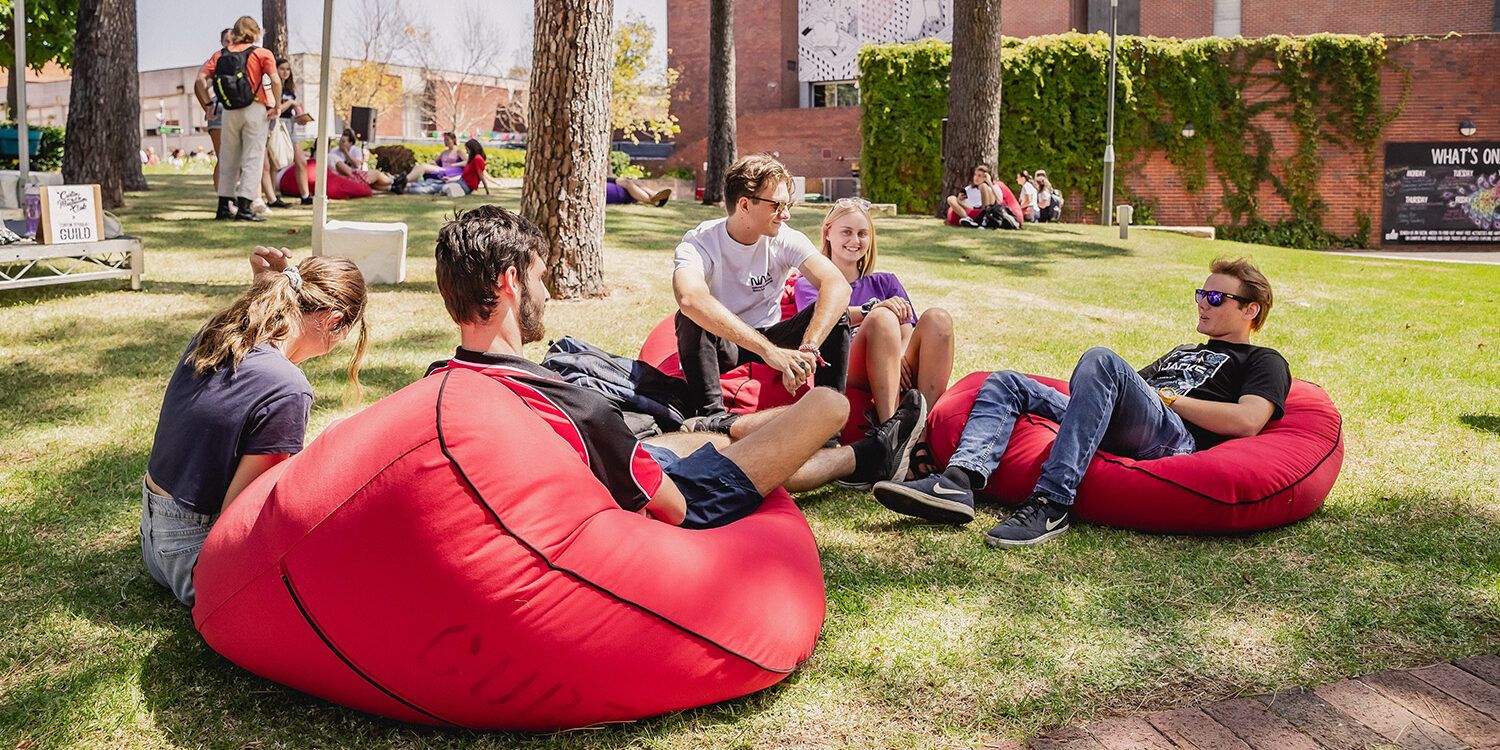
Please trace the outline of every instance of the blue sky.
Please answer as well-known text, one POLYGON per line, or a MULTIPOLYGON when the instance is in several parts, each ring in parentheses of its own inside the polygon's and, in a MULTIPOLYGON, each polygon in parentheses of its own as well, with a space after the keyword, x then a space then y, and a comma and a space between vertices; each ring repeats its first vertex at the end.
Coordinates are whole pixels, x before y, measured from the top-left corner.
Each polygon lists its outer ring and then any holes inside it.
MULTIPOLYGON (((261 16, 261 0, 140 0, 137 4, 140 71, 201 64, 217 46, 217 33, 241 15, 261 16)), ((315 51, 321 41, 322 0, 287 0, 290 47, 292 52, 315 51)), ((493 15, 509 60, 518 46, 517 30, 530 3, 526 0, 489 0, 474 5, 493 15)), ((665 46, 666 0, 615 0, 615 17, 619 18, 633 12, 641 14, 656 28, 658 35, 657 52, 665 66, 665 46)), ((462 24, 463 2, 432 2, 428 0, 380 0, 399 3, 416 14, 437 7, 450 9, 448 17, 428 16, 424 18, 440 37, 462 24)), ((341 29, 339 24, 352 22, 356 16, 359 0, 335 0, 335 46, 341 29)))

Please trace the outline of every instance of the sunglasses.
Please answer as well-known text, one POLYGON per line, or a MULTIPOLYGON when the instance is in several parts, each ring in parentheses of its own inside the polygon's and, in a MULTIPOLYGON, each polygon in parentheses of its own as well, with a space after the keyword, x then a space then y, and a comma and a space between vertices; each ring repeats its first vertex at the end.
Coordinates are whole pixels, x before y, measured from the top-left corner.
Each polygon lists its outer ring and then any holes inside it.
POLYGON ((794 204, 790 201, 774 201, 769 199, 751 195, 746 197, 753 202, 760 203, 767 203, 771 205, 776 213, 789 213, 794 204))
POLYGON ((1206 301, 1212 307, 1218 307, 1222 305, 1226 298, 1232 299, 1240 302, 1243 304, 1248 304, 1256 300, 1222 291, 1195 289, 1195 299, 1198 301, 1206 301))

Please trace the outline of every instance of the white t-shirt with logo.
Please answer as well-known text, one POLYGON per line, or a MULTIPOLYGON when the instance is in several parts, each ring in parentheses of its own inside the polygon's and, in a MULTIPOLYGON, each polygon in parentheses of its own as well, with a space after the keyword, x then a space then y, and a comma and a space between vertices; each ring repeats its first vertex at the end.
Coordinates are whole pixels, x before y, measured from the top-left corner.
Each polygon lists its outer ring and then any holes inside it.
POLYGON ((713 297, 748 325, 758 329, 764 329, 780 321, 780 301, 783 288, 792 270, 799 267, 818 251, 806 235, 784 224, 775 237, 760 236, 753 245, 741 244, 729 236, 726 217, 704 222, 685 234, 674 255, 674 270, 688 268, 702 272, 713 297))

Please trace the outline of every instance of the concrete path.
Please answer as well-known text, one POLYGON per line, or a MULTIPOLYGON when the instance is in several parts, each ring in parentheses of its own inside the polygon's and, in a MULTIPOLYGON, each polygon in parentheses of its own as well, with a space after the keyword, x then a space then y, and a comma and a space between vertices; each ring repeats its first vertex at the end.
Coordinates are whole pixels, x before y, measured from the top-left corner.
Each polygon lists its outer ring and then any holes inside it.
POLYGON ((1358 251, 1339 251, 1332 254, 1362 257, 1389 259, 1418 260, 1423 261, 1455 263, 1500 265, 1500 250, 1494 251, 1416 251, 1410 252, 1375 250, 1362 250, 1358 251))

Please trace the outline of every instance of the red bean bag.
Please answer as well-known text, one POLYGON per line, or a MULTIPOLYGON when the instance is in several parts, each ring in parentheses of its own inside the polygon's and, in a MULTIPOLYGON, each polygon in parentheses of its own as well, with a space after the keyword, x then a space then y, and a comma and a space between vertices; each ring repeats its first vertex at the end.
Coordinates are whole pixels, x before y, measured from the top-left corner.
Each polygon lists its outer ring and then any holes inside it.
MULTIPOLYGON (((804 386, 794 394, 788 393, 782 383, 780 373, 763 364, 751 363, 737 367, 722 375, 721 384, 725 405, 731 412, 745 414, 794 403, 808 389, 804 386)), ((671 313, 648 334, 637 358, 674 377, 683 377, 676 346, 675 313, 671 313)), ((873 403, 871 393, 849 386, 845 394, 850 404, 850 418, 840 435, 840 441, 846 444, 864 437, 866 424, 865 409, 873 403)))
POLYGON ((210 647, 247 670, 330 701, 399 720, 480 729, 545 730, 627 720, 733 699, 777 683, 810 656, 824 617, 825 596, 818 554, 807 521, 784 492, 772 493, 758 511, 737 523, 711 530, 683 530, 619 508, 567 444, 506 387, 481 374, 459 370, 424 378, 324 432, 303 451, 259 478, 228 507, 211 532, 195 570, 194 623, 210 647))
MULTIPOLYGON (((1080 485, 1074 509, 1079 520, 1148 532, 1175 533, 1232 534, 1270 529, 1301 520, 1320 508, 1340 472, 1344 450, 1340 415, 1324 390, 1311 383, 1294 379, 1281 419, 1272 422, 1256 437, 1231 440, 1197 453, 1151 460, 1135 460, 1097 452, 1080 485)), ((1031 494, 1056 434, 1056 424, 1027 414, 1018 421, 1000 465, 979 495, 1009 505, 1019 505, 1031 494)), ((929 440, 935 460, 944 466, 954 452, 979 388, 989 373, 977 372, 964 377, 941 397, 929 415, 929 440)), ((1067 393, 1067 382, 1031 375, 1036 380, 1067 393)))
MULTIPOLYGON (((370 197, 372 193, 371 187, 361 179, 335 173, 329 175, 328 190, 328 199, 345 199, 370 197)), ((300 196, 294 173, 295 165, 282 172, 279 183, 279 189, 285 196, 300 196)), ((316 160, 307 160, 306 165, 306 172, 308 179, 309 190, 315 191, 317 178, 322 172, 316 169, 316 160)))

